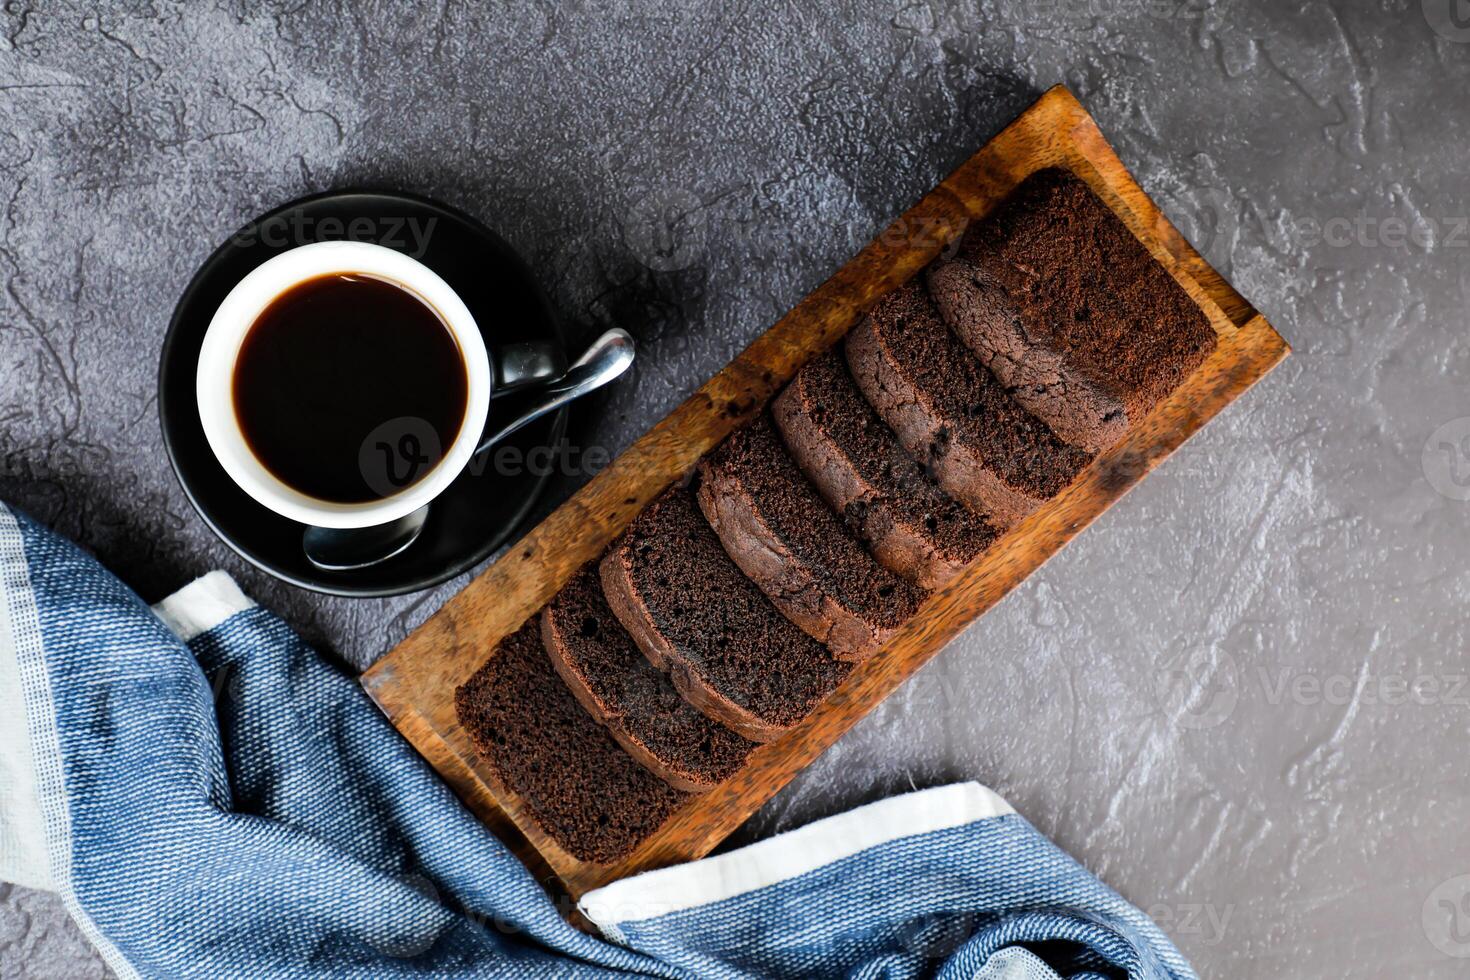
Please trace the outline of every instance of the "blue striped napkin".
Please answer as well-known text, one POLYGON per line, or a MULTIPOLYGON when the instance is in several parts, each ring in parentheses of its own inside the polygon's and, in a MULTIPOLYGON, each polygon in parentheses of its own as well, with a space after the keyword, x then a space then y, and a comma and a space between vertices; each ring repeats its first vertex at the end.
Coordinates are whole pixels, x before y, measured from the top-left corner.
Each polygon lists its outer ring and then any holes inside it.
POLYGON ((151 609, 84 552, 22 515, 0 506, 0 878, 60 893, 78 924, 120 978, 453 977, 574 977, 608 975, 713 978, 1193 978, 1191 968, 1150 920, 1045 839, 994 793, 968 782, 884 800, 727 854, 626 879, 584 896, 580 908, 603 938, 575 930, 511 853, 470 814, 343 672, 305 646, 279 619, 250 602, 224 573, 211 573, 151 609))

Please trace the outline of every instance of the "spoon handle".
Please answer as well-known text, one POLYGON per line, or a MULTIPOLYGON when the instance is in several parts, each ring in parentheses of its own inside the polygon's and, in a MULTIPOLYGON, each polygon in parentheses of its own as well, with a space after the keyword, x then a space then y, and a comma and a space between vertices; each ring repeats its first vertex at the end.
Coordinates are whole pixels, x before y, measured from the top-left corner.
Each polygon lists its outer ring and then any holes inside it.
POLYGON ((482 453, 523 427, 573 400, 601 387, 621 376, 632 364, 634 357, 633 339, 626 331, 616 328, 600 336, 563 376, 536 389, 530 402, 519 415, 483 439, 475 454, 482 453))

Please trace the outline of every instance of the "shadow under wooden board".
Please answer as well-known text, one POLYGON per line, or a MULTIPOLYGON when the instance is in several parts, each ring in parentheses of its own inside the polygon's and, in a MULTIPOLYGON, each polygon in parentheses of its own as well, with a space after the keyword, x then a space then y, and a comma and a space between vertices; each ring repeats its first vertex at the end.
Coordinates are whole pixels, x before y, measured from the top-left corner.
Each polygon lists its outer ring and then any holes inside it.
POLYGON ((1061 86, 1052 89, 681 405, 361 677, 363 685, 378 705, 475 812, 494 828, 548 886, 574 896, 631 874, 704 856, 902 682, 1102 513, 1187 438, 1283 359, 1290 348, 1265 320, 1190 247, 1133 180, 1075 96, 1061 86), (962 574, 933 595, 915 618, 796 729, 753 752, 746 766, 729 782, 690 801, 626 859, 608 866, 582 862, 565 852, 526 818, 521 802, 489 773, 455 718, 454 689, 479 668, 496 644, 539 610, 583 564, 597 558, 640 510, 741 423, 760 410, 802 364, 840 340, 868 305, 920 271, 973 220, 984 215, 1030 173, 1050 165, 1068 167, 1092 187, 1198 302, 1219 335, 1216 351, 1121 442, 1096 458, 1071 486, 1020 523, 962 574))

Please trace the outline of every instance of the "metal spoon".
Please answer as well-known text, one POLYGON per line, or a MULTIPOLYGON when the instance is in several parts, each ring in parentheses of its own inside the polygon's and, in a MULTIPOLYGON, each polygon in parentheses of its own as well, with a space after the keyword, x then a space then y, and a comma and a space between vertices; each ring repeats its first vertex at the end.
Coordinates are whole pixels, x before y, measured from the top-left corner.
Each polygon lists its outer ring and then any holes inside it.
MULTIPOLYGON (((574 400, 611 382, 627 371, 634 359, 633 338, 624 330, 615 328, 603 334, 572 365, 563 376, 535 390, 534 399, 520 414, 484 439, 474 453, 479 455, 528 424, 574 400)), ((303 551, 312 565, 327 571, 349 571, 373 566, 403 552, 420 536, 427 522, 429 505, 425 505, 394 521, 365 528, 337 529, 307 526, 302 537, 303 551)))

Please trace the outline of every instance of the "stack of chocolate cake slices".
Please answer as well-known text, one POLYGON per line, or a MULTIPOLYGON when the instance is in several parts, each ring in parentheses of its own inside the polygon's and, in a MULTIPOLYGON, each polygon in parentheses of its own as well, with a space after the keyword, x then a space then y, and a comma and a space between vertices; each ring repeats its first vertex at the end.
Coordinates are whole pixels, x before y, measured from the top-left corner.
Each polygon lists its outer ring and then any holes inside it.
POLYGON ((550 837, 577 860, 610 864, 628 855, 689 798, 733 778, 752 751, 797 726, 850 672, 921 611, 926 598, 977 559, 1008 529, 1066 487, 1097 454, 1116 443, 1214 350, 1216 333, 1195 303, 1116 216, 1074 174, 1051 168, 1032 175, 993 213, 967 233, 956 252, 876 303, 838 347, 808 362, 763 415, 743 426, 700 462, 691 484, 673 486, 646 508, 601 558, 574 577, 534 620, 506 639, 455 696, 459 718, 487 765, 550 837))

